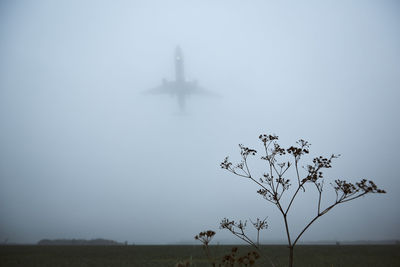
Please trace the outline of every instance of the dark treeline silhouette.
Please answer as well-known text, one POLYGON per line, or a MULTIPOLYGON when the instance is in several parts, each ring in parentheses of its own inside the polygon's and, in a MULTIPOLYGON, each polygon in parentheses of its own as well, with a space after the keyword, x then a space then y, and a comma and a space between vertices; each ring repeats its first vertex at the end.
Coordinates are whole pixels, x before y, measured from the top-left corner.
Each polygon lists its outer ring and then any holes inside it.
POLYGON ((90 240, 80 239, 56 239, 52 240, 46 239, 42 239, 36 244, 41 245, 103 245, 101 246, 108 245, 123 245, 125 244, 121 243, 111 240, 103 239, 94 239, 90 240))

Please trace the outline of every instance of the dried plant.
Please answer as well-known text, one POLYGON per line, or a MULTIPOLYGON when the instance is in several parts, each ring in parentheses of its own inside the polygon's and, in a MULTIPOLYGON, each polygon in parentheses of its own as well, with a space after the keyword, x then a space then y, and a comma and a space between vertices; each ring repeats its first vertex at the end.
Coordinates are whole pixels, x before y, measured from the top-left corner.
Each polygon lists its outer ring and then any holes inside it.
MULTIPOLYGON (((307 229, 320 217, 325 214, 337 205, 359 198, 367 194, 374 193, 387 193, 383 190, 378 188, 373 181, 368 181, 364 179, 354 184, 343 180, 336 179, 332 185, 336 196, 335 200, 329 205, 323 208, 321 204, 324 187, 324 181, 323 170, 332 167, 332 161, 340 156, 333 154, 329 157, 317 157, 313 159, 312 164, 305 166, 306 171, 305 176, 300 176, 299 163, 303 155, 309 154, 309 148, 311 144, 301 138, 296 145, 285 149, 278 144, 278 136, 264 134, 259 136, 263 146, 264 155, 260 158, 267 163, 267 172, 257 179, 252 175, 248 166, 248 157, 256 155, 257 151, 239 144, 241 160, 237 165, 230 162, 227 156, 219 166, 236 175, 250 180, 255 183, 260 187, 257 193, 261 195, 264 199, 276 206, 282 215, 285 227, 288 242, 289 252, 289 266, 293 267, 293 251, 300 238, 307 229), (306 185, 314 186, 318 195, 317 200, 317 213, 300 232, 297 236, 293 236, 289 229, 288 216, 294 201, 300 192, 306 192, 306 185), (287 172, 291 167, 294 168, 294 178, 291 179, 287 178, 287 172), (288 197, 288 203, 285 207, 281 200, 284 195, 288 197), (294 193, 290 194, 288 193, 294 183, 294 193), (292 159, 288 161, 282 159, 289 156, 292 159)), ((245 233, 246 222, 242 222, 236 223, 225 218, 221 223, 221 228, 229 230, 236 236, 249 244, 258 248, 259 244, 259 230, 267 228, 266 222, 258 219, 253 225, 258 229, 257 242, 253 242, 245 233)))
POLYGON ((220 225, 220 229, 226 229, 239 238, 258 249, 259 247, 259 234, 261 230, 266 229, 267 229, 268 225, 265 217, 264 221, 257 218, 256 222, 253 222, 250 220, 252 224, 257 231, 257 241, 255 242, 245 234, 245 229, 247 225, 247 221, 241 222, 243 221, 235 222, 225 218, 221 221, 220 225))
MULTIPOLYGON (((268 228, 268 223, 267 225, 266 217, 264 220, 260 220, 258 217, 255 222, 254 222, 250 220, 254 228, 256 229, 257 233, 257 240, 255 243, 248 235, 245 231, 247 226, 247 221, 241 222, 243 221, 236 222, 232 220, 232 221, 226 218, 224 218, 220 223, 220 229, 226 229, 228 230, 237 237, 252 246, 258 251, 260 251, 259 242, 260 231, 268 228)), ((271 259, 265 253, 264 255, 268 260, 270 262, 271 266, 275 267, 275 266, 271 259)))
MULTIPOLYGON (((210 264, 214 267, 218 266, 219 267, 223 267, 246 266, 252 266, 255 264, 256 260, 260 258, 260 254, 256 251, 251 251, 239 257, 237 256, 238 248, 236 247, 232 248, 230 253, 223 256, 219 263, 215 262, 217 261, 212 258, 210 251, 209 244, 211 240, 215 234, 215 232, 211 230, 207 230, 209 231, 204 231, 195 236, 195 239, 200 241, 203 245, 203 248, 206 254, 208 260, 210 264)), ((178 265, 181 266, 186 266, 184 265, 178 265)))
POLYGON ((192 266, 192 259, 188 259, 190 260, 184 260, 179 262, 174 266, 177 267, 188 267, 192 266))
POLYGON ((259 253, 256 251, 251 251, 239 257, 237 255, 238 249, 237 247, 233 247, 230 254, 228 254, 224 255, 222 259, 220 264, 217 266, 235 266, 235 264, 239 266, 253 266, 260 257, 259 253))
POLYGON ((215 232, 211 230, 207 230, 209 231, 204 231, 199 233, 199 234, 194 237, 195 239, 200 241, 203 245, 203 248, 206 254, 207 258, 212 266, 215 267, 215 261, 212 259, 211 254, 209 248, 209 244, 215 234, 215 232))

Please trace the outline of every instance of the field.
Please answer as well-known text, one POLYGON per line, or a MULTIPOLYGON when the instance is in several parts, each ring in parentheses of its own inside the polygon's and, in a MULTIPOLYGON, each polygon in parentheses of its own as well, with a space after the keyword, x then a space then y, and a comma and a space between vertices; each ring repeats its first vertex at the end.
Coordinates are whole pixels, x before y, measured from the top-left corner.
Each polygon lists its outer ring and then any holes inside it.
MULTIPOLYGON (((71 266, 81 267, 86 266, 122 267, 129 266, 174 266, 178 261, 192 258, 192 266, 209 266, 201 246, 142 246, 137 245, 133 246, 0 246, 0 266, 46 267, 71 266)), ((360 266, 400 267, 400 245, 357 245, 331 246, 301 245, 295 248, 295 267, 327 266, 331 267, 360 266)), ((286 266, 287 260, 287 250, 285 246, 272 245, 262 247, 263 253, 269 256, 277 267, 286 266)), ((229 253, 232 246, 224 246, 211 246, 211 251, 216 258, 229 253)), ((264 256, 256 262, 256 266, 270 266, 264 256)), ((238 246, 240 255, 244 254, 250 247, 238 246)))

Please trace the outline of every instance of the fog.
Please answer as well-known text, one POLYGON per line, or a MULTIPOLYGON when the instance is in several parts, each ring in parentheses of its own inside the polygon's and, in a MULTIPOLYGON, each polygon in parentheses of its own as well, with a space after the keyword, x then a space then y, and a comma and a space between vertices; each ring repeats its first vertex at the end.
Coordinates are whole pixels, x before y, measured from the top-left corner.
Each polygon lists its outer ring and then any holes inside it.
MULTIPOLYGON (((335 198, 328 183, 339 177, 354 182, 362 178, 372 179, 388 193, 384 195, 373 194, 339 206, 317 221, 303 236, 304 241, 333 240, 400 240, 400 186, 398 170, 400 95, 400 4, 395 1, 283 1, 154 1, 6 1, 0 2, 0 242, 34 243, 43 238, 105 238, 139 244, 168 244, 193 242, 194 235, 203 230, 215 229, 217 243, 238 241, 228 233, 217 228, 224 217, 238 220, 268 217, 269 228, 262 236, 262 242, 285 241, 285 234, 281 218, 277 208, 257 194, 257 185, 222 170, 219 164, 228 154, 233 161, 240 161, 239 143, 261 150, 258 134, 275 132, 286 147, 301 138, 311 141, 311 155, 300 164, 307 165, 315 155, 341 154, 327 174, 325 205, 335 198), (147 95, 142 92, 160 85, 163 78, 174 81, 174 50, 179 45, 183 50, 186 80, 197 80, 200 86, 218 95, 214 97, 192 95, 186 99, 186 108, 181 112, 176 98, 168 95, 147 95)), ((316 192, 309 190, 299 199, 289 220, 294 233, 298 233, 315 213, 316 192)), ((263 172, 258 155, 249 161, 253 173, 259 177, 263 172)))

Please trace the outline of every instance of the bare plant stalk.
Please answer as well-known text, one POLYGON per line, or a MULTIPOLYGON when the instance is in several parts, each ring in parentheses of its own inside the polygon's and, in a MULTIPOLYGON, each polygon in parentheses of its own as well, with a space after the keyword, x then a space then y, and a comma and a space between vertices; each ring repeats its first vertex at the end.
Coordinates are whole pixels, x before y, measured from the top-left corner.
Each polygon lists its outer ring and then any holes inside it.
POLYGON ((195 236, 195 239, 200 241, 201 242, 202 242, 205 253, 210 264, 214 267, 216 266, 216 264, 214 260, 212 258, 208 245, 215 234, 215 232, 211 230, 207 230, 209 231, 204 231, 195 236))
MULTIPOLYGON (((240 239, 252 246, 258 251, 260 252, 259 235, 261 230, 267 229, 268 225, 266 219, 268 218, 263 219, 262 221, 258 217, 254 223, 250 220, 252 224, 257 231, 257 241, 255 242, 245 233, 245 229, 247 225, 247 221, 244 222, 240 221, 238 223, 234 221, 230 221, 229 219, 225 218, 221 221, 220 226, 220 228, 229 230, 231 233, 240 239)), ((275 266, 271 259, 265 253, 264 255, 273 267, 275 267, 275 266)))
MULTIPOLYGON (((296 142, 297 146, 292 146, 286 149, 281 147, 277 141, 279 136, 262 134, 259 138, 263 144, 265 153, 261 158, 267 164, 267 171, 261 178, 257 179, 251 175, 248 165, 248 156, 252 156, 256 155, 257 151, 239 144, 242 161, 234 166, 227 156, 219 166, 236 175, 250 180, 256 183, 260 188, 257 193, 263 196, 263 198, 277 207, 283 218, 288 242, 289 254, 289 267, 293 267, 293 254, 294 248, 305 231, 319 218, 338 205, 361 197, 370 193, 387 193, 383 190, 378 188, 373 181, 368 181, 364 179, 354 184, 343 180, 336 179, 332 185, 337 197, 334 202, 329 205, 324 209, 321 207, 324 181, 323 170, 331 167, 332 160, 337 158, 341 155, 332 155, 328 158, 320 156, 313 159, 313 163, 306 166, 306 174, 302 179, 299 170, 299 163, 303 155, 308 154, 309 152, 310 143, 302 139, 296 142), (297 196, 301 193, 306 192, 305 186, 312 183, 316 188, 318 193, 317 204, 317 215, 309 221, 295 238, 292 238, 288 222, 288 215, 297 196), (285 208, 281 201, 282 196, 287 194, 292 185, 291 180, 294 180, 297 185, 293 195, 288 195, 289 203, 285 208), (295 179, 290 179, 284 177, 289 168, 294 165, 296 175, 295 179), (286 153, 293 158, 293 163, 289 161, 278 161, 279 158, 283 158, 286 153)), ((229 230, 236 236, 253 246, 259 248, 259 230, 254 222, 252 222, 257 231, 257 243, 253 242, 244 232, 245 223, 239 222, 238 224, 225 218, 221 223, 221 228, 229 230)), ((258 219, 256 223, 265 222, 258 219)))

